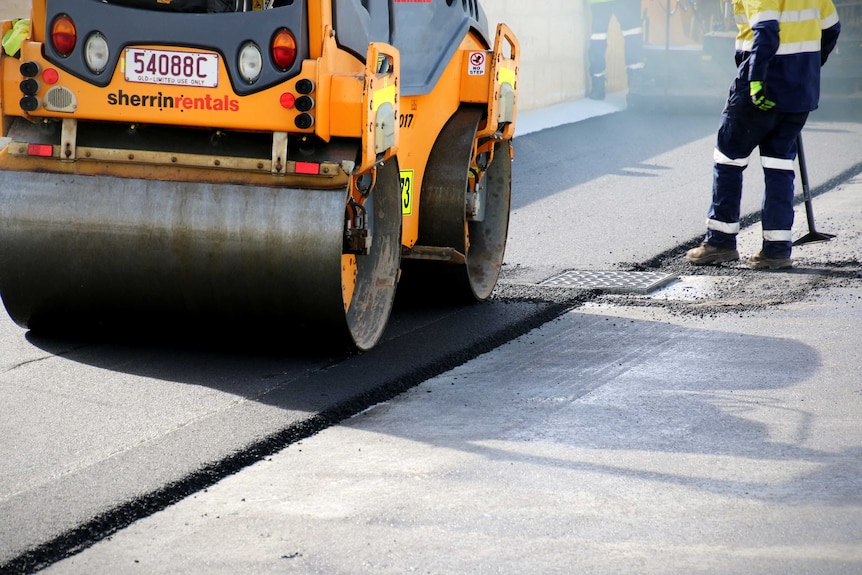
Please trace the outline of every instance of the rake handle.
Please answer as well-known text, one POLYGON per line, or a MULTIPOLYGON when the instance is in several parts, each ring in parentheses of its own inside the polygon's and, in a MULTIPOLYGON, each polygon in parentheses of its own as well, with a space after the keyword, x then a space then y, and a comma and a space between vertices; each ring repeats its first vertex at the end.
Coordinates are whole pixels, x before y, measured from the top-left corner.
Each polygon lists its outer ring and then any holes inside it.
POLYGON ((805 159, 802 135, 801 131, 797 136, 796 142, 797 146, 797 155, 800 172, 800 176, 802 184, 804 201, 805 201, 806 213, 809 231, 816 234, 813 212, 812 201, 810 192, 807 168, 805 159))

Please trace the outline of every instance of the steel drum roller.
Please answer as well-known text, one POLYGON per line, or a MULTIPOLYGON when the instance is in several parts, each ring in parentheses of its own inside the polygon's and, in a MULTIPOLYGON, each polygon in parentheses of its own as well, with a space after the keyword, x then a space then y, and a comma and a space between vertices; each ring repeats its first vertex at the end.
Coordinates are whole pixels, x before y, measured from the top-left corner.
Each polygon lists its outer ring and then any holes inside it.
POLYGON ((5 224, 0 232, 0 292, 10 316, 21 326, 37 330, 63 324, 116 325, 128 320, 155 322, 207 322, 214 319, 230 323, 301 326, 313 333, 345 329, 360 349, 376 340, 388 318, 395 287, 400 246, 399 197, 387 188, 397 187, 397 167, 380 170, 395 177, 382 177, 366 205, 374 234, 371 255, 356 255, 356 283, 346 311, 342 286, 342 260, 346 190, 310 190, 69 175, 0 171, 0 217, 5 224))

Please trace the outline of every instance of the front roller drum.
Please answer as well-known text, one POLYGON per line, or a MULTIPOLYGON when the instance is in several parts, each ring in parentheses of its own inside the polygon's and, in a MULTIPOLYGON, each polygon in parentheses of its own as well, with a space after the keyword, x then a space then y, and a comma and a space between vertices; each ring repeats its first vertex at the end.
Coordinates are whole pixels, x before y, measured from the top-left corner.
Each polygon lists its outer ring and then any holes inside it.
POLYGON ((500 274, 506 245, 511 201, 511 166, 510 143, 502 139, 493 145, 493 159, 488 166, 476 166, 473 156, 476 133, 483 114, 483 109, 465 107, 456 112, 439 135, 430 155, 422 185, 420 207, 419 244, 439 248, 449 248, 456 256, 445 263, 424 263, 422 276, 425 289, 433 289, 448 299, 460 301, 481 301, 490 297, 500 274), (480 219, 468 215, 469 197, 476 184, 470 181, 478 176, 483 189, 480 219))
POLYGON ((345 213, 349 198, 347 189, 320 190, 141 180, 115 177, 0 171, 0 294, 13 321, 36 332, 60 332, 71 334, 99 329, 155 328, 167 332, 169 326, 195 328, 264 329, 285 342, 321 339, 329 346, 340 341, 359 349, 371 348, 382 334, 391 311, 400 259, 400 191, 397 163, 379 168, 376 186, 365 200, 365 215, 372 240, 367 255, 345 254, 345 213))

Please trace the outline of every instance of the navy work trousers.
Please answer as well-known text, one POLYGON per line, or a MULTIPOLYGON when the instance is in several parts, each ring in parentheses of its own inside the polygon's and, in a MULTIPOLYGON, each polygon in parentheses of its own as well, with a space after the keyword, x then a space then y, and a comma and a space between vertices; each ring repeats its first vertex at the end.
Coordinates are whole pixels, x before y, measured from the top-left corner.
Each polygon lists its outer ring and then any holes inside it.
POLYGON ((643 40, 642 19, 640 11, 641 5, 640 0, 607 0, 591 3, 591 34, 588 54, 590 73, 593 77, 601 77, 606 75, 606 55, 608 40, 608 33, 611 17, 615 15, 620 25, 624 40, 624 48, 625 62, 627 69, 643 68, 643 40))
POLYGON ((713 180, 712 203, 708 213, 706 241, 718 247, 735 248, 740 216, 740 206, 743 183, 743 172, 754 149, 759 148, 765 183, 765 195, 762 206, 763 254, 771 258, 789 258, 792 248, 791 231, 794 215, 793 205, 795 172, 793 163, 797 154, 797 139, 808 117, 808 112, 794 113, 760 110, 751 103, 748 81, 735 79, 722 115, 716 145, 713 180))

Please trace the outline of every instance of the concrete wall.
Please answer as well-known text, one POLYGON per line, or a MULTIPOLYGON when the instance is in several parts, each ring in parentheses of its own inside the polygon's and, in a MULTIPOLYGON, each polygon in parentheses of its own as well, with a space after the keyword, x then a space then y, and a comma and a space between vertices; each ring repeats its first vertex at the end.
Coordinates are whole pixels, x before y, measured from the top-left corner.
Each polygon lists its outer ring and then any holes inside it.
MULTIPOLYGON (((519 78, 519 109, 532 109, 583 97, 589 89, 587 53, 590 29, 590 13, 588 0, 480 0, 493 30, 498 22, 505 22, 513 31, 521 44, 521 62, 519 78)), ((607 58, 608 92, 625 90, 625 70, 621 33, 615 18, 611 25, 607 58)))
POLYGON ((7 19, 19 17, 24 14, 29 15, 30 5, 30 0, 0 0, 0 19, 7 19))

